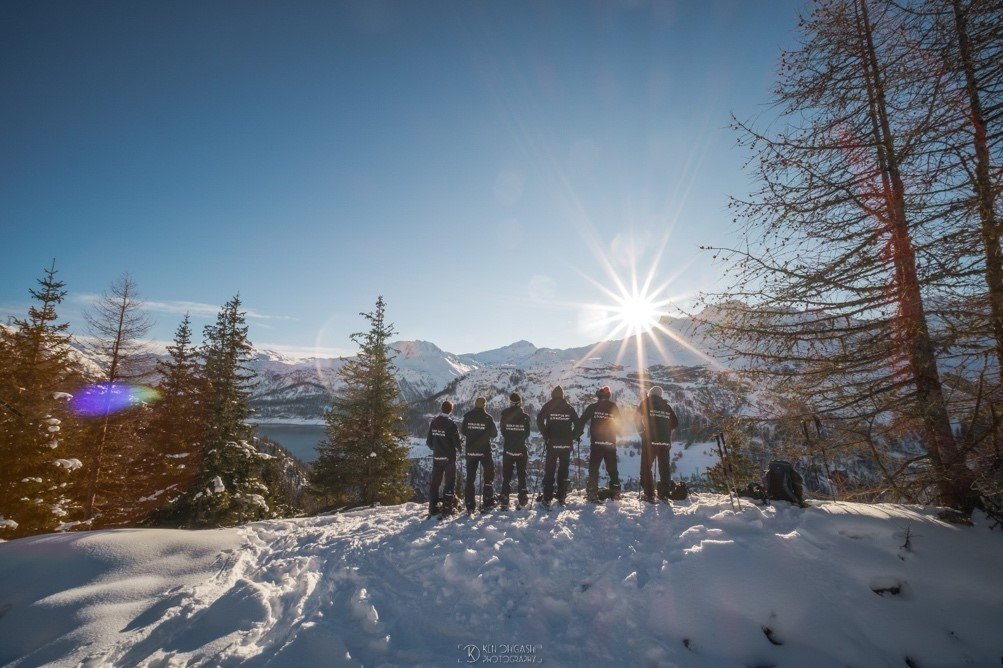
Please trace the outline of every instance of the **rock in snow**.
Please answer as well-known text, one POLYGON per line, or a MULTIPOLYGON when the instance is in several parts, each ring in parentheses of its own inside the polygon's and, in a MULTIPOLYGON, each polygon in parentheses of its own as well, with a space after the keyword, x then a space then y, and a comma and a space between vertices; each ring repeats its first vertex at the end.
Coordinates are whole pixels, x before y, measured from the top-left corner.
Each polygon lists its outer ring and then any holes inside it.
POLYGON ((597 506, 575 503, 568 507, 424 520, 425 508, 417 504, 373 508, 319 517, 254 523, 240 528, 214 531, 126 530, 47 535, 0 543, 0 664, 76 666, 282 665, 434 666, 476 663, 542 663, 553 665, 710 666, 905 666, 999 665, 1003 654, 1003 533, 978 520, 973 528, 939 522, 934 510, 902 506, 820 502, 804 510, 782 503, 766 508, 745 504, 736 514, 725 497, 705 493, 671 506, 642 504, 634 497, 597 506))

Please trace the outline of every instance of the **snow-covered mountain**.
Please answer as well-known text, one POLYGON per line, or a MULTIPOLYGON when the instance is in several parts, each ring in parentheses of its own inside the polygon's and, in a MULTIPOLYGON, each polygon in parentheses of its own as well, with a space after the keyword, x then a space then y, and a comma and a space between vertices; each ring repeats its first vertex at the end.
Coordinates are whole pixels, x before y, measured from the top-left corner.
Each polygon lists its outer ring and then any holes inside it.
POLYGON ((38 536, 0 543, 0 666, 436 666, 496 663, 529 663, 559 666, 813 666, 993 666, 1003 657, 1003 571, 999 568, 1003 534, 976 513, 975 526, 950 525, 938 519, 934 508, 816 501, 805 510, 782 502, 766 508, 745 503, 736 513, 725 495, 701 494, 671 506, 642 504, 632 497, 598 506, 583 505, 576 495, 567 509, 498 512, 443 521, 423 520, 425 509, 417 504, 357 510, 328 516, 259 522, 238 528, 209 531, 121 530, 38 536))
POLYGON ((402 393, 407 401, 434 394, 451 381, 467 373, 478 366, 474 360, 467 360, 442 350, 433 344, 425 341, 401 341, 390 344, 398 353, 395 362, 398 369, 398 380, 402 393))
MULTIPOLYGON (((448 393, 450 399, 462 404, 485 392, 493 406, 502 407, 511 391, 520 391, 539 405, 545 401, 554 385, 560 384, 585 396, 593 393, 596 387, 609 384, 615 391, 624 390, 623 400, 637 403, 637 370, 646 369, 659 381, 672 381, 673 372, 689 377, 693 368, 719 369, 723 368, 711 355, 711 343, 689 319, 667 319, 661 322, 667 332, 656 331, 638 341, 634 339, 601 342, 591 346, 566 349, 538 348, 526 340, 481 353, 453 354, 425 341, 399 341, 392 344, 397 351, 398 379, 404 399, 415 404, 448 393)), ((254 365, 259 374, 259 383, 253 402, 259 421, 320 419, 332 393, 338 390, 337 370, 342 362, 336 359, 289 360, 273 353, 259 353, 254 365)))
MULTIPOLYGON (((258 383, 252 401, 258 420, 265 421, 320 419, 330 402, 330 397, 342 385, 337 373, 344 362, 339 358, 326 358, 292 359, 270 351, 259 351, 251 365, 258 375, 258 383)), ((390 344, 398 353, 395 360, 398 371, 398 382, 405 399, 411 401, 436 393, 451 381, 476 368, 475 363, 444 351, 431 343, 423 341, 400 341, 390 344)))

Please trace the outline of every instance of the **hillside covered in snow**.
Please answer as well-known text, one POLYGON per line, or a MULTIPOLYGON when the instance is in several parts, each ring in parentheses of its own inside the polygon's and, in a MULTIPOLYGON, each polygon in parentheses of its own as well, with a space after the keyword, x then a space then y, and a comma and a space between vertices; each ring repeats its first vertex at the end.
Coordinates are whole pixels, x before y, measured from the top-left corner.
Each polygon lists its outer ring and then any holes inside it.
POLYGON ((934 510, 905 506, 817 502, 804 510, 781 502, 766 508, 746 503, 735 513, 727 497, 705 494, 669 506, 640 504, 634 496, 597 506, 576 501, 564 509, 530 509, 440 520, 424 519, 424 508, 416 504, 360 510, 319 517, 254 523, 240 528, 209 531, 125 530, 38 536, 0 544, 0 665, 433 666, 490 663, 541 663, 552 665, 709 666, 990 666, 1003 660, 1003 576, 1003 531, 992 531, 977 514, 975 527, 940 522, 934 510))

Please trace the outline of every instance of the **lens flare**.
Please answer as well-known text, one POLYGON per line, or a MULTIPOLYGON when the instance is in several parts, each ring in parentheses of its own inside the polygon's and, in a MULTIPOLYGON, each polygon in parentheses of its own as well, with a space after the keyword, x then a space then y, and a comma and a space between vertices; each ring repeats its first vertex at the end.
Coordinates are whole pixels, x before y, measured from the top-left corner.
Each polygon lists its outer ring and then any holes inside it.
POLYGON ((640 334, 650 331, 659 321, 663 314, 659 309, 659 304, 652 295, 635 294, 627 298, 618 299, 616 310, 616 317, 628 335, 640 334))
POLYGON ((134 406, 155 401, 160 397, 159 391, 152 387, 119 383, 98 383, 86 387, 74 395, 70 402, 72 410, 79 415, 90 416, 97 416, 116 413, 134 406))

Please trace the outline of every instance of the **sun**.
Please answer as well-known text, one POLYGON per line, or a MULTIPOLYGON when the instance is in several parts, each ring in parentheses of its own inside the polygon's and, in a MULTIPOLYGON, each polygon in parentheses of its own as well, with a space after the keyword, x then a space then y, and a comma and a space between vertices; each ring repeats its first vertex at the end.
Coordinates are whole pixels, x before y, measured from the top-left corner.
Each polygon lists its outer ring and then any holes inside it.
POLYGON ((613 319, 618 321, 619 326, 615 329, 624 331, 629 335, 636 335, 649 332, 657 325, 664 314, 660 309, 661 303, 652 295, 635 292, 628 296, 617 296, 613 310, 613 319))

